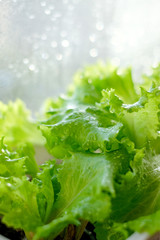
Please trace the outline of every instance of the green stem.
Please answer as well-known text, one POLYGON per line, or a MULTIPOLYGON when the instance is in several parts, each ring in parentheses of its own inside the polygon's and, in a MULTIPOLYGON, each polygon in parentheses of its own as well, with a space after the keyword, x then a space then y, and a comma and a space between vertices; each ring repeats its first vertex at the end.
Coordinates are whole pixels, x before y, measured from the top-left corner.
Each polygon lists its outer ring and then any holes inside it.
POLYGON ((76 229, 76 227, 72 224, 70 224, 67 228, 65 232, 64 239, 65 240, 71 240, 75 239, 76 229))
POLYGON ((81 221, 81 225, 77 227, 76 231, 75 240, 80 240, 86 227, 88 223, 88 221, 81 221))
MULTIPOLYGON (((25 232, 25 237, 26 235, 27 240, 32 240, 34 236, 34 233, 32 232, 25 232)), ((40 239, 38 240, 45 240, 42 238, 40 239)))
MULTIPOLYGON (((88 221, 81 221, 81 225, 77 227, 71 224, 67 227, 64 233, 63 240, 80 240, 86 227, 88 223, 88 221)), ((61 238, 59 239, 61 240, 61 238)))
POLYGON ((32 240, 34 235, 32 232, 25 232, 25 237, 26 235, 27 240, 32 240))

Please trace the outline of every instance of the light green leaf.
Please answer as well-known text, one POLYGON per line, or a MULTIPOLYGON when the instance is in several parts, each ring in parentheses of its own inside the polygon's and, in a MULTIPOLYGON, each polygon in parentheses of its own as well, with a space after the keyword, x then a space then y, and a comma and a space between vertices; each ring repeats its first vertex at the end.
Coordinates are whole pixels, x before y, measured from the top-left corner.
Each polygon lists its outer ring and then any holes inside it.
MULTIPOLYGON (((28 178, 24 176, 20 178, 14 177, 10 177, 6 178, 4 177, 0 177, 0 215, 2 215, 2 220, 7 226, 12 227, 16 229, 22 229, 26 232, 36 232, 37 227, 41 226, 47 222, 51 213, 51 210, 53 206, 54 198, 54 191, 52 181, 52 177, 54 177, 50 175, 50 169, 46 168, 39 173, 37 175, 32 181, 28 178)), ((52 168, 54 167, 52 162, 52 168)))
POLYGON ((72 87, 72 90, 76 99, 79 99, 80 102, 85 103, 93 103, 98 102, 101 100, 102 96, 101 91, 104 89, 115 89, 115 93, 126 103, 132 103, 136 101, 137 97, 137 95, 135 91, 130 68, 122 69, 117 69, 119 68, 108 63, 98 62, 97 64, 88 66, 84 68, 85 69, 81 71, 76 74, 74 79, 74 83, 72 87))
POLYGON ((59 166, 59 172, 57 176, 61 187, 58 197, 53 207, 52 211, 51 220, 48 224, 38 228, 36 233, 35 238, 36 239, 44 237, 52 236, 52 238, 56 236, 69 224, 78 224, 80 220, 89 221, 93 223, 97 221, 103 222, 105 218, 109 215, 111 209, 110 200, 111 196, 115 198, 114 182, 119 174, 125 174, 129 169, 129 161, 131 160, 128 156, 126 150, 122 149, 116 151, 103 154, 89 154, 76 153, 69 159, 64 160, 63 164, 59 166))
POLYGON ((112 223, 108 222, 109 223, 96 223, 95 226, 96 239, 99 240, 126 240, 129 236, 129 235, 128 231, 124 228, 123 224, 112 223))
POLYGON ((7 106, 1 102, 0 103, 0 137, 6 136, 5 137, 5 142, 11 146, 15 147, 20 144, 25 143, 31 143, 35 145, 42 145, 45 143, 44 139, 41 134, 41 132, 37 129, 37 125, 33 120, 31 117, 30 111, 26 109, 26 108, 23 102, 19 100, 18 100, 14 102, 9 102, 7 106))
POLYGON ((64 158, 65 155, 69 157, 69 152, 74 152, 81 151, 83 152, 88 151, 93 152, 99 149, 104 152, 105 151, 111 151, 115 150, 119 148, 119 144, 116 138, 120 131, 122 127, 122 123, 118 122, 115 114, 93 107, 90 107, 85 109, 80 109, 68 110, 63 113, 52 115, 54 116, 44 123, 45 127, 41 126, 42 131, 47 140, 48 148, 53 155, 58 158, 64 158), (61 120, 57 119, 60 115, 61 120))
POLYGON ((160 210, 150 215, 140 217, 135 220, 131 221, 127 222, 129 223, 124 224, 125 227, 137 232, 141 232, 139 233, 145 232, 150 233, 148 234, 152 235, 160 231, 160 210))
POLYGON ((70 224, 79 225, 80 223, 74 216, 70 215, 66 215, 66 216, 61 217, 52 221, 48 224, 38 228, 36 233, 33 239, 34 240, 38 240, 42 238, 46 238, 50 236, 51 236, 52 239, 55 239, 56 236, 60 234, 62 230, 70 224))
POLYGON ((0 176, 7 177, 13 176, 16 177, 21 177, 26 175, 27 174, 33 177, 36 175, 39 170, 39 169, 34 157, 34 150, 32 145, 30 144, 26 144, 19 146, 18 150, 13 152, 13 151, 10 150, 8 146, 4 144, 4 139, 3 137, 0 141, 0 176))
POLYGON ((116 174, 116 169, 121 165, 119 159, 115 159, 115 164, 111 168, 111 161, 114 162, 113 153, 108 153, 108 155, 94 154, 83 154, 77 153, 69 159, 65 160, 63 164, 59 170, 58 179, 61 185, 61 189, 58 195, 57 200, 53 208, 52 217, 53 220, 48 224, 43 226, 38 229, 38 234, 35 238, 47 236, 47 234, 53 234, 53 236, 57 236, 59 233, 56 228, 57 228, 57 223, 64 227, 66 226, 66 219, 68 224, 72 224, 74 219, 75 222, 81 219, 86 220, 92 222, 98 221, 102 221, 108 216, 110 209, 110 194, 114 195, 113 176, 117 175, 116 174), (119 160, 119 166, 117 165, 119 160), (67 219, 71 219, 70 221, 67 219))
POLYGON ((3 222, 8 226, 13 227, 16 229, 20 228, 26 231, 31 231, 35 230, 36 227, 42 225, 43 223, 40 217, 37 202, 38 186, 34 184, 35 183, 29 181, 24 176, 22 179, 10 177, 11 178, 4 178, 0 177, 0 212, 3 216, 3 222))
POLYGON ((135 143, 136 148, 140 148, 145 147, 149 140, 150 141, 157 139, 158 135, 159 125, 160 124, 158 115, 159 111, 160 98, 159 89, 158 88, 154 88, 151 92, 142 91, 142 95, 139 101, 139 102, 136 103, 132 105, 124 105, 124 109, 128 110, 124 113, 123 123, 126 128, 126 133, 131 140, 135 143))

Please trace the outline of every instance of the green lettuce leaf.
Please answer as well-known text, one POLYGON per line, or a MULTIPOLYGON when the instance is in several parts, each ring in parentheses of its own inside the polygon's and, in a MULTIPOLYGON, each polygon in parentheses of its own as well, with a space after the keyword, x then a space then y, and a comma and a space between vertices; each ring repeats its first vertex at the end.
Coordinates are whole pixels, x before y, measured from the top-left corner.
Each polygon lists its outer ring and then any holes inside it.
POLYGON ((134 220, 124 224, 124 228, 128 229, 132 229, 130 230, 135 231, 141 233, 146 232, 152 235, 160 231, 160 210, 150 215, 140 217, 134 220))
POLYGON ((3 216, 2 221, 8 226, 13 227, 16 229, 20 228, 26 231, 31 231, 35 230, 36 227, 43 224, 43 222, 41 219, 40 214, 38 209, 37 196, 37 195, 39 191, 38 186, 32 182, 29 181, 26 177, 20 178, 11 177, 7 178, 0 177, 0 212, 3 216))
MULTIPOLYGON (((126 170, 127 162, 124 167, 120 165, 126 162, 120 158, 125 156, 120 151, 119 154, 108 153, 107 155, 99 154, 85 154, 79 153, 75 154, 69 159, 65 160, 59 169, 58 180, 60 182, 61 188, 57 200, 54 204, 51 217, 52 221, 48 224, 38 228, 37 233, 35 236, 35 239, 46 237, 50 235, 54 238, 69 224, 78 224, 80 219, 86 220, 92 222, 99 221, 103 221, 108 215, 110 211, 110 194, 114 196, 114 180, 113 180, 117 173, 117 169, 121 169, 122 172, 126 170), (118 154, 119 158, 116 158, 118 154), (57 224, 58 226, 58 232, 57 229, 57 224)), ((127 156, 126 161, 128 161, 127 156)))
MULTIPOLYGON (((16 150, 19 156, 25 158, 25 164, 24 168, 26 168, 26 172, 25 173, 33 177, 35 177, 37 173, 38 171, 39 173, 39 168, 37 163, 35 159, 35 152, 34 148, 32 144, 27 143, 25 144, 19 145, 18 149, 16 150)), ((14 173, 13 176, 15 176, 14 173)))
POLYGON ((19 151, 14 151, 14 152, 10 150, 9 149, 4 143, 4 139, 2 138, 0 142, 0 176, 4 177, 8 177, 12 176, 17 177, 21 177, 27 174, 31 176, 35 176, 35 175, 38 171, 38 167, 35 160, 34 155, 34 151, 32 146, 26 145, 21 146, 18 150, 19 151))
POLYGON ((147 99, 146 103, 142 105, 139 101, 137 105, 137 103, 129 106, 124 106, 126 110, 128 111, 124 113, 124 124, 125 124, 127 128, 126 133, 127 131, 128 136, 135 144, 136 148, 141 148, 145 146, 148 141, 151 141, 155 139, 159 136, 158 129, 159 131, 159 106, 160 102, 159 89, 155 87, 152 91, 148 92, 143 91, 144 93, 140 99, 140 102, 142 98, 143 98, 147 99))
POLYGON ((44 238, 50 236, 55 237, 66 227, 70 224, 80 225, 80 220, 89 221, 93 223, 97 221, 102 222, 109 215, 111 206, 110 204, 111 196, 115 197, 114 180, 115 182, 119 175, 124 174, 129 170, 129 161, 131 161, 130 157, 125 149, 115 151, 104 154, 92 153, 77 153, 73 155, 70 159, 65 159, 63 163, 59 167, 57 177, 61 187, 57 198, 52 210, 49 223, 43 226, 38 228, 34 239, 44 238))
POLYGON ((131 165, 132 171, 127 173, 122 179, 121 184, 116 186, 116 198, 112 202, 112 206, 113 210, 111 216, 116 221, 127 221, 141 216, 150 214, 156 211, 160 208, 160 199, 159 190, 160 180, 159 175, 160 155, 153 155, 150 153, 143 151, 145 150, 141 150, 137 152, 131 165))
POLYGON ((37 227, 42 225, 47 222, 53 205, 54 199, 54 188, 53 190, 54 183, 52 180, 55 174, 54 167, 55 169, 55 161, 46 162, 45 166, 42 166, 40 171, 34 158, 34 151, 32 146, 28 145, 24 145, 19 148, 18 151, 11 151, 3 142, 4 138, 0 142, 0 214, 2 217, 2 221, 8 226, 14 227, 16 229, 22 229, 27 232, 31 231, 35 232, 37 227), (28 174, 31 177, 27 177, 28 174))
POLYGON ((124 104, 118 97, 113 89, 109 90, 102 90, 103 97, 100 104, 97 104, 99 107, 106 110, 107 113, 108 108, 110 112, 114 113, 118 116, 116 120, 123 124, 123 135, 130 139, 134 143, 136 148, 141 148, 146 147, 149 141, 154 141, 155 146, 158 139, 159 135, 160 124, 159 120, 160 110, 159 108, 160 104, 160 98, 159 89, 153 84, 151 90, 147 91, 142 88, 141 91, 141 95, 138 101, 132 104, 124 104))
POLYGON ((142 75, 144 82, 143 81, 142 85, 146 90, 149 90, 152 84, 153 81, 155 83, 157 87, 160 86, 160 64, 156 64, 158 65, 152 67, 151 69, 151 73, 147 75, 148 74, 144 74, 142 75))
POLYGON ((160 230, 159 220, 158 220, 160 208, 160 196, 159 192, 160 180, 159 176, 160 162, 160 156, 142 149, 138 150, 133 160, 130 165, 133 171, 128 171, 125 175, 121 175, 121 176, 115 186, 116 197, 111 199, 111 212, 109 218, 102 223, 97 223, 95 231, 97 234, 97 239, 102 240, 102 236, 105 239, 119 239, 117 238, 124 240, 134 231, 139 232, 147 232, 153 234, 160 230))
POLYGON ((61 159, 70 154, 68 152, 74 152, 81 151, 83 152, 88 151, 93 152, 99 149, 104 152, 105 151, 110 151, 115 150, 119 148, 119 144, 116 138, 119 132, 122 127, 122 123, 118 122, 115 115, 111 113, 98 109, 94 107, 90 107, 85 109, 73 109, 68 110, 63 113, 54 114, 48 121, 44 122, 45 126, 41 126, 41 129, 47 141, 49 151, 56 157, 61 159), (61 117, 61 120, 58 118, 61 117))
POLYGON ((102 97, 101 91, 104 89, 111 89, 111 88, 115 89, 116 94, 126 103, 132 103, 136 101, 137 99, 137 94, 135 91, 130 68, 123 69, 119 69, 119 68, 108 63, 98 62, 97 64, 88 66, 84 68, 85 69, 81 71, 76 74, 74 78, 74 83, 71 88, 71 93, 73 90, 73 96, 81 102, 86 104, 91 103, 93 104, 100 101, 102 97))
POLYGON ((26 232, 35 232, 38 226, 41 226, 47 222, 53 205, 54 197, 54 192, 51 177, 48 168, 40 173, 38 173, 36 178, 34 178, 31 182, 27 177, 23 176, 22 178, 14 177, 10 177, 6 178, 4 177, 0 177, 0 215, 2 215, 2 221, 8 226, 13 227, 16 229, 22 229, 26 232))
POLYGON ((129 230, 125 228, 123 224, 110 222, 109 220, 103 223, 96 223, 95 226, 96 239, 101 240, 126 240, 132 232, 129 232, 129 230))
POLYGON ((36 145, 43 145, 45 142, 44 138, 42 137, 41 132, 37 129, 37 125, 33 120, 31 117, 30 111, 26 109, 26 108, 23 102, 19 100, 18 100, 14 102, 9 102, 8 105, 3 104, 5 103, 0 102, 0 137, 1 137, 5 136, 5 140, 7 144, 14 147, 18 146, 20 144, 24 143, 28 143, 36 145))
POLYGON ((95 225, 95 230, 98 240, 124 240, 134 232, 148 232, 152 234, 160 230, 159 224, 160 212, 160 196, 159 192, 160 180, 159 174, 160 166, 160 108, 159 67, 153 70, 152 74, 142 86, 133 84, 130 68, 120 69, 109 64, 98 63, 97 65, 89 66, 75 75, 74 82, 66 96, 62 96, 55 100, 49 99, 46 103, 46 113, 43 121, 36 123, 31 119, 29 114, 22 102, 10 103, 6 105, 0 103, 0 136, 4 136, 9 148, 4 144, 3 138, 0 143, 0 214, 4 223, 16 229, 23 229, 27 235, 35 240, 56 238, 59 234, 66 239, 65 234, 71 225, 76 230, 82 228, 84 222, 90 222, 95 225), (51 160, 38 167, 35 160, 33 145, 40 145, 44 143, 43 137, 37 127, 38 123, 45 139, 49 151, 57 160, 51 160), (137 94, 135 89, 141 89, 141 93, 137 94))

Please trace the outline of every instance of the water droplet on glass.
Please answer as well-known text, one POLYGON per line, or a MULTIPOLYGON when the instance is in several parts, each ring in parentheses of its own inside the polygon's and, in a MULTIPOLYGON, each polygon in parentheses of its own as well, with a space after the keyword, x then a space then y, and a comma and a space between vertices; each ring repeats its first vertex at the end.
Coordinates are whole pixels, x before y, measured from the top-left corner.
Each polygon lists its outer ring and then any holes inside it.
POLYGON ((61 61, 63 57, 62 54, 57 54, 56 57, 57 60, 60 61, 61 61))
POLYGON ((29 15, 29 19, 32 19, 30 20, 35 19, 35 15, 31 14, 33 15, 29 15))
POLYGON ((95 34, 93 34, 89 36, 89 40, 92 42, 95 42, 96 41, 96 37, 95 34))
POLYGON ((111 61, 112 64, 118 66, 120 65, 120 59, 118 58, 113 58, 111 61))
POLYGON ((39 48, 39 44, 37 43, 36 42, 33 46, 33 49, 36 50, 39 48))
POLYGON ((98 56, 98 52, 97 49, 94 48, 89 51, 91 52, 89 52, 91 57, 97 57, 98 56))
POLYGON ((47 38, 46 34, 43 34, 41 37, 42 40, 46 40, 47 38))
POLYGON ((35 71, 36 67, 35 69, 35 65, 31 64, 30 66, 29 64, 29 70, 31 71, 35 71))
POLYGON ((60 35, 62 36, 60 37, 66 37, 67 36, 67 32, 65 31, 61 31, 60 35))
POLYGON ((51 21, 56 21, 56 19, 53 15, 51 18, 51 21))
POLYGON ((55 13, 54 17, 57 18, 61 17, 62 15, 58 12, 56 13, 55 13))
POLYGON ((155 68, 157 68, 159 65, 158 61, 157 61, 153 62, 153 63, 152 67, 155 68))
POLYGON ((42 53, 41 55, 42 59, 47 60, 49 58, 49 54, 47 53, 42 53))
POLYGON ((57 42, 56 41, 52 41, 51 44, 51 45, 52 48, 56 48, 57 46, 57 42))
POLYGON ((17 78, 21 78, 22 76, 22 74, 21 73, 17 73, 16 76, 17 78))
POLYGON ((73 5, 69 5, 68 8, 69 11, 73 11, 74 10, 74 6, 73 5))
POLYGON ((24 58, 23 61, 24 64, 28 64, 29 62, 30 61, 26 58, 24 58))
POLYGON ((13 69, 13 64, 9 64, 8 67, 9 69, 13 69))
POLYGON ((44 11, 46 15, 50 15, 51 14, 51 10, 49 9, 47 9, 44 11))
POLYGON ((153 73, 152 69, 146 69, 145 72, 147 75, 152 75, 153 73))
POLYGON ((46 2, 44 1, 43 1, 39 4, 43 7, 47 6, 46 5, 46 2))
POLYGON ((54 10, 52 9, 56 8, 52 5, 50 5, 49 8, 50 10, 54 10))
POLYGON ((39 69, 36 68, 34 72, 37 73, 39 72, 39 69))
POLYGON ((98 31, 102 31, 104 28, 104 24, 101 22, 97 22, 96 24, 96 28, 98 31))
POLYGON ((63 48, 64 47, 65 48, 69 46, 69 41, 67 40, 62 40, 61 44, 63 48))
POLYGON ((49 27, 46 27, 46 31, 49 31, 47 32, 51 31, 51 27, 47 26, 49 27))

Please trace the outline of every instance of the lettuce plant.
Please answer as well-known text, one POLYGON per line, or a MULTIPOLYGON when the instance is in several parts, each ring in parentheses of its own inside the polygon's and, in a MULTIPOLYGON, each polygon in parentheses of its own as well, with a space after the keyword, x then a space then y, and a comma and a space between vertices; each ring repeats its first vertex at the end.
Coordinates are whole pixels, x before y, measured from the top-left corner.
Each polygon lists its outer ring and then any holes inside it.
POLYGON ((0 213, 2 220, 7 226, 24 230, 27 238, 35 240, 48 239, 80 240, 88 223, 93 224, 97 240, 125 240, 134 232, 145 232, 153 234, 160 230, 160 79, 160 66, 154 68, 151 76, 143 76, 144 82, 140 85, 133 82, 130 68, 120 69, 109 64, 100 63, 87 67, 75 75, 73 83, 65 96, 61 96, 57 99, 48 99, 45 104, 46 110, 42 121, 36 121, 30 120, 28 112, 20 101, 7 105, 1 104, 0 109, 1 115, 0 119, 1 123, 0 130, 1 141, 0 148, 0 213), (34 145, 44 145, 53 157, 39 166, 34 157, 34 145))

